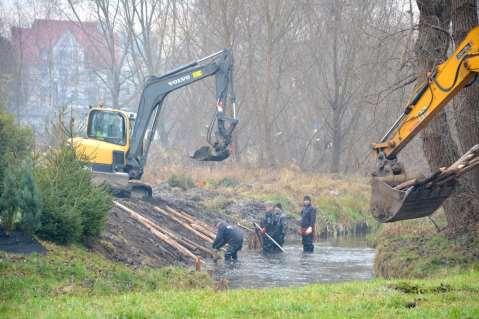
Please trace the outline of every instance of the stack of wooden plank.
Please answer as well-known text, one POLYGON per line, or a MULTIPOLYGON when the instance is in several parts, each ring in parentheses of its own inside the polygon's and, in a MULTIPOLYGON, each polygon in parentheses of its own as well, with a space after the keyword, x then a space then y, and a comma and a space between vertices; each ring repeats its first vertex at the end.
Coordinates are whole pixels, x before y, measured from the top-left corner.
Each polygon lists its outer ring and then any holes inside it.
POLYGON ((442 168, 432 174, 428 177, 424 178, 416 178, 410 179, 401 183, 393 188, 400 190, 405 190, 413 186, 419 186, 428 188, 443 185, 456 179, 479 165, 479 144, 474 146, 454 163, 451 166, 442 168))
MULTIPOLYGON (((195 264, 197 269, 202 267, 198 266, 203 263, 198 253, 215 258, 216 254, 214 251, 179 234, 165 227, 159 225, 135 210, 115 200, 113 204, 130 215, 129 216, 145 226, 154 236, 169 247, 174 253, 195 264)), ((179 223, 184 227, 209 243, 213 242, 215 236, 211 228, 206 224, 196 220, 187 214, 167 206, 164 209, 153 205, 154 210, 179 223)))

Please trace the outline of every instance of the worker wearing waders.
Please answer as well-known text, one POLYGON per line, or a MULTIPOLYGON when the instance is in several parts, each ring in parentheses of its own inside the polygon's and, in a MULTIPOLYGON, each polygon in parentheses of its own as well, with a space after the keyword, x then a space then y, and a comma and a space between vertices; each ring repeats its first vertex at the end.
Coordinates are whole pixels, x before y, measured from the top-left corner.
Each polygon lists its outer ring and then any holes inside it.
POLYGON ((286 232, 285 217, 283 211, 282 205, 279 203, 277 203, 274 208, 274 223, 276 226, 274 231, 272 235, 271 236, 276 240, 279 245, 283 246, 284 244, 286 232))
POLYGON ((243 234, 241 230, 224 222, 219 222, 217 225, 217 234, 214 242, 212 246, 214 250, 215 249, 219 249, 228 244, 224 257, 226 262, 237 261, 238 257, 237 252, 242 249, 243 241, 243 234))
POLYGON ((304 206, 301 212, 301 224, 300 233, 302 237, 303 251, 307 253, 312 253, 314 250, 314 243, 313 245, 315 231, 316 215, 316 209, 312 206, 311 202, 311 198, 308 196, 304 196, 304 206))
POLYGON ((266 202, 266 210, 265 214, 260 223, 262 238, 262 251, 267 254, 270 253, 281 252, 280 248, 268 237, 268 235, 280 245, 282 246, 284 242, 284 230, 282 218, 282 211, 279 209, 283 207, 279 204, 279 207, 275 206, 270 202, 266 202))

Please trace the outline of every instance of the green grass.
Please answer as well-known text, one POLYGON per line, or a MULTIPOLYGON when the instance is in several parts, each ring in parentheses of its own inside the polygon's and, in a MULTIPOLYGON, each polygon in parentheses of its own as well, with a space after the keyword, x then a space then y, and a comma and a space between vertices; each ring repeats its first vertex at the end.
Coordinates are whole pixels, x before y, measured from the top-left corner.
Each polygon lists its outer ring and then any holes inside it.
POLYGON ((384 280, 374 280, 367 282, 357 282, 313 285, 301 288, 292 288, 249 290, 233 290, 215 293, 212 289, 140 292, 122 293, 113 295, 99 296, 84 295, 78 296, 50 296, 27 299, 20 303, 6 303, 0 310, 0 316, 24 318, 477 318, 479 314, 479 272, 471 271, 459 275, 429 280, 388 281, 384 280))
POLYGON ((185 269, 172 267, 160 269, 143 268, 135 270, 124 265, 110 261, 97 254, 75 246, 65 247, 44 243, 49 250, 47 256, 32 255, 27 257, 15 255, 0 254, 0 300, 7 301, 0 308, 0 315, 4 306, 20 303, 27 300, 35 300, 43 298, 56 298, 56 296, 102 296, 137 291, 146 292, 160 289, 187 288, 200 288, 210 286, 212 282, 207 275, 192 272, 185 269))
MULTIPOLYGON (((49 253, 45 256, 32 255, 27 257, 14 255, 0 254, 0 318, 258 318, 460 318, 479 318, 479 269, 475 266, 449 272, 443 272, 430 279, 391 280, 377 279, 369 281, 329 284, 319 284, 298 288, 256 289, 233 290, 216 292, 212 289, 212 282, 206 274, 173 267, 159 269, 143 268, 135 270, 124 265, 107 260, 93 252, 77 246, 63 247, 45 243, 49 253)), ((443 246, 434 241, 434 246, 443 251, 443 246)))
POLYGON ((386 278, 403 277, 408 277, 423 278, 435 275, 460 272, 471 267, 474 267, 479 270, 479 239, 476 234, 464 235, 451 239, 442 233, 419 233, 421 234, 403 232, 400 234, 392 234, 385 229, 378 237, 376 241, 380 243, 376 247, 378 251, 375 262, 375 273, 386 278))

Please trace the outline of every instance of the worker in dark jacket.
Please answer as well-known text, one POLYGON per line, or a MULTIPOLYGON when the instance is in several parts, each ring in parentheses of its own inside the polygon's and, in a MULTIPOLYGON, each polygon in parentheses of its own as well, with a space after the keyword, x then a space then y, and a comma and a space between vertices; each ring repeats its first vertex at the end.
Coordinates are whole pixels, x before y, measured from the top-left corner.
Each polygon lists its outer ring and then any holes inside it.
POLYGON ((285 217, 283 211, 282 205, 279 203, 277 203, 274 208, 274 218, 273 216, 275 226, 274 231, 271 235, 282 247, 284 244, 286 232, 285 217))
POLYGON ((266 211, 260 223, 261 231, 261 237, 262 247, 263 253, 270 253, 274 251, 275 244, 266 236, 266 232, 270 235, 273 230, 274 226, 273 222, 274 212, 274 204, 271 202, 265 202, 265 209, 266 211))
POLYGON ((311 198, 308 196, 304 196, 304 206, 301 212, 301 226, 300 233, 302 237, 303 251, 311 254, 314 250, 314 244, 313 244, 315 232, 316 214, 316 209, 312 206, 311 202, 311 198))
POLYGON ((260 224, 262 236, 262 243, 263 253, 273 253, 281 251, 279 247, 265 234, 267 234, 273 238, 278 244, 282 246, 284 242, 284 228, 282 212, 281 208, 282 208, 281 204, 277 204, 275 205, 271 202, 266 202, 266 212, 260 224))
POLYGON ((237 261, 238 257, 237 252, 242 249, 243 241, 243 234, 241 230, 224 222, 220 222, 217 226, 217 234, 214 242, 212 246, 214 250, 215 249, 219 249, 228 244, 224 257, 227 262, 233 261, 237 261))

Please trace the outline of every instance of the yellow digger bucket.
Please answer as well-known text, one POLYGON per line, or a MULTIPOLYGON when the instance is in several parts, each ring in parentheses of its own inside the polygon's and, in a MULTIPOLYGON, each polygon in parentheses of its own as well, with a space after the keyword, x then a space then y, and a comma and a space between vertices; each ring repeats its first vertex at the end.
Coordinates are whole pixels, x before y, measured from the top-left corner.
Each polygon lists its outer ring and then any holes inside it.
POLYGON ((372 214, 378 221, 383 223, 425 217, 430 215, 439 208, 446 199, 450 196, 454 189, 457 182, 453 180, 443 185, 435 185, 428 187, 424 185, 416 186, 412 186, 406 190, 398 190, 383 181, 373 178, 371 183, 372 189, 372 194, 370 204, 372 214))

